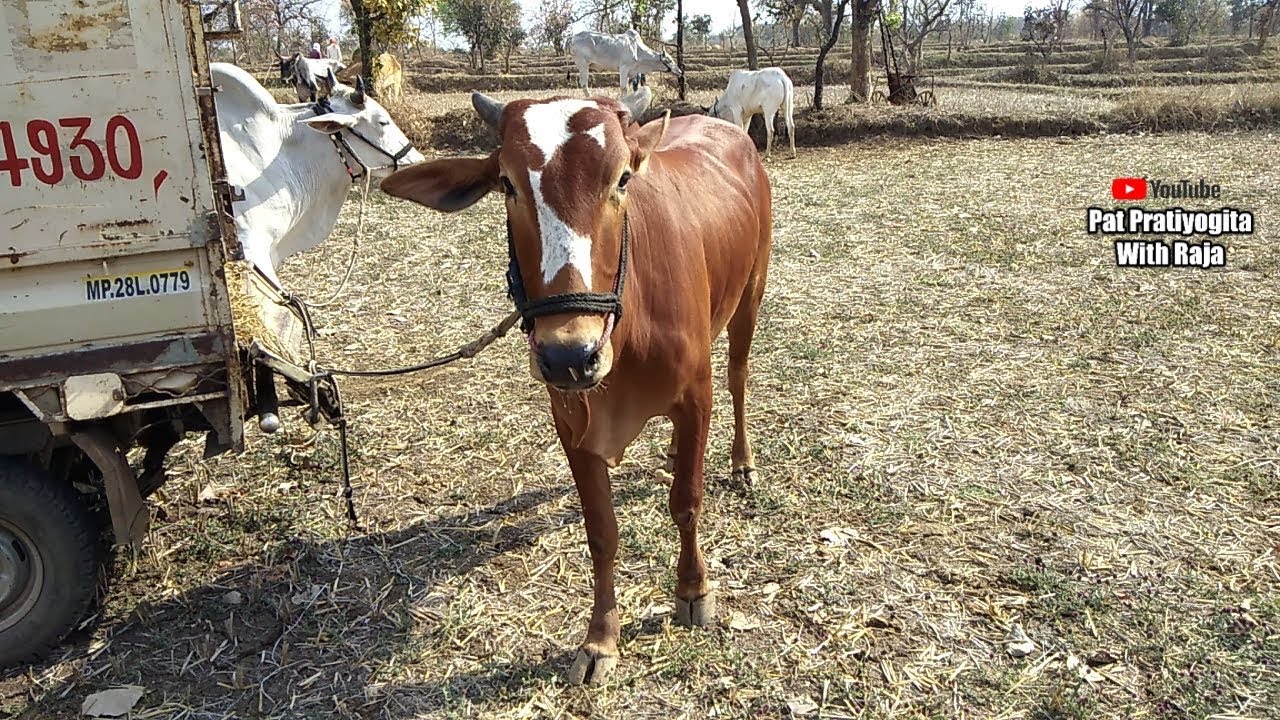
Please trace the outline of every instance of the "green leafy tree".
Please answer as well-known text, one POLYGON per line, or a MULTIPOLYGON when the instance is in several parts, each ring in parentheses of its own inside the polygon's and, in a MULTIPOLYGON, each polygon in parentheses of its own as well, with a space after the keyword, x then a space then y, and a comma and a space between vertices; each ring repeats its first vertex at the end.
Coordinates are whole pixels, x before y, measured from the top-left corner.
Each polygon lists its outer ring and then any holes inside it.
POLYGON ((404 45, 417 40, 418 34, 415 18, 436 5, 436 0, 348 0, 359 47, 359 58, 366 87, 372 88, 372 60, 376 49, 385 49, 400 45, 404 45))
POLYGON ((712 20, 710 15, 697 15, 686 18, 685 22, 685 30, 691 37, 700 42, 705 46, 707 38, 710 34, 712 20))
POLYGON ((512 29, 520 26, 520 8, 515 0, 440 0, 440 16, 446 31, 459 35, 469 44, 471 65, 484 71, 486 60, 495 57, 498 50, 511 45, 512 29))
POLYGON ((1170 46, 1184 46, 1189 43, 1191 35, 1195 31, 1199 16, 1198 0, 1159 0, 1155 7, 1154 12, 1156 18, 1169 24, 1171 32, 1170 41, 1170 46))

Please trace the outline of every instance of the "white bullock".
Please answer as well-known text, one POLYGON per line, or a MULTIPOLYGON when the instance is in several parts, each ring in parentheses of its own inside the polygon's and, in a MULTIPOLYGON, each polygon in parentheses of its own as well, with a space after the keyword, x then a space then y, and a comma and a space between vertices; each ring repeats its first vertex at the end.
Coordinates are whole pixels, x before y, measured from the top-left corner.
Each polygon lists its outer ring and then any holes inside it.
POLYGON ((279 56, 281 79, 295 88, 299 102, 314 102, 318 97, 328 95, 331 90, 328 79, 329 74, 341 71, 347 67, 340 60, 330 59, 313 59, 304 57, 299 53, 291 57, 279 56))
POLYGON ((768 67, 756 71, 736 70, 731 74, 725 92, 717 98, 708 111, 710 115, 737 124, 745 130, 749 128, 751 118, 756 114, 763 114, 766 130, 766 157, 770 156, 774 133, 774 121, 780 108, 784 110, 784 118, 790 142, 791 157, 796 158, 793 115, 794 91, 792 81, 780 67, 768 67))
POLYGON ((630 76, 635 73, 658 72, 670 72, 678 76, 684 74, 666 52, 657 52, 647 47, 636 30, 630 29, 624 33, 615 35, 586 31, 575 33, 569 42, 569 52, 579 71, 581 88, 589 96, 589 67, 594 65, 607 70, 617 70, 620 74, 620 93, 627 94, 630 76))
POLYGON ((335 84, 332 94, 320 103, 278 104, 261 84, 241 68, 227 63, 210 63, 213 84, 219 88, 215 100, 222 149, 229 183, 244 192, 244 199, 232 202, 237 233, 246 257, 279 287, 276 267, 286 258, 317 246, 329 236, 354 180, 346 165, 358 171, 362 164, 378 180, 399 167, 425 161, 381 105, 366 96, 361 82, 353 89, 329 78, 335 84))

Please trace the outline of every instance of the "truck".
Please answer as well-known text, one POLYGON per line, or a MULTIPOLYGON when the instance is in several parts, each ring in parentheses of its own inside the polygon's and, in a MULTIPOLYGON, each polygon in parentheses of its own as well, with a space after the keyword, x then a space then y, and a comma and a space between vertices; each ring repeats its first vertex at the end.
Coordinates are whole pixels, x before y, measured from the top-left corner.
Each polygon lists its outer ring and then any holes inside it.
MULTIPOLYGON (((112 545, 138 545, 148 533, 147 497, 165 482, 164 457, 184 436, 203 432, 206 456, 244 450, 245 421, 256 416, 264 431, 278 428, 276 382, 280 374, 297 404, 309 404, 311 423, 338 412, 307 371, 303 316, 242 257, 229 210, 236 190, 225 182, 201 5, 187 0, 0 0, 0 359, 0 668, 38 660, 60 644, 97 597, 99 567, 112 545)), ((221 2, 234 22, 235 2, 221 2)))

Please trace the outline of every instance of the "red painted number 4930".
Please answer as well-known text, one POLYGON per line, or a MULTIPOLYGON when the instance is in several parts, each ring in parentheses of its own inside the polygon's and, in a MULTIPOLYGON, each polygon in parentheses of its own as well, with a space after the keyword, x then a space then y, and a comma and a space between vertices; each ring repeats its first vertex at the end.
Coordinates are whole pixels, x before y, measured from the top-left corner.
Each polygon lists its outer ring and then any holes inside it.
POLYGON ((22 187, 25 171, 30 170, 37 182, 52 186, 61 182, 69 170, 74 177, 82 181, 95 181, 104 178, 109 170, 114 176, 128 180, 137 180, 143 173, 142 151, 136 127, 126 116, 116 115, 108 119, 104 131, 91 135, 93 120, 88 117, 68 117, 55 121, 33 119, 26 123, 25 132, 27 143, 34 154, 28 157, 19 155, 13 127, 9 121, 0 122, 0 177, 7 174, 11 187, 22 187))

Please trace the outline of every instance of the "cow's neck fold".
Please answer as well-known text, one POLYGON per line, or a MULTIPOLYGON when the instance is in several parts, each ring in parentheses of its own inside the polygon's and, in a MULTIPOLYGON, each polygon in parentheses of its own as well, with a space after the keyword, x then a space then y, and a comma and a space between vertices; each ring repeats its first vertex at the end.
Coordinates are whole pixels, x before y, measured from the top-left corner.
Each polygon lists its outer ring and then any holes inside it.
POLYGON ((280 242, 279 253, 284 257, 313 248, 328 237, 337 221, 351 184, 351 179, 329 137, 307 127, 297 120, 312 112, 308 109, 297 113, 284 127, 293 129, 286 130, 281 155, 289 157, 285 172, 287 176, 279 191, 292 194, 288 205, 292 212, 292 231, 280 242))

